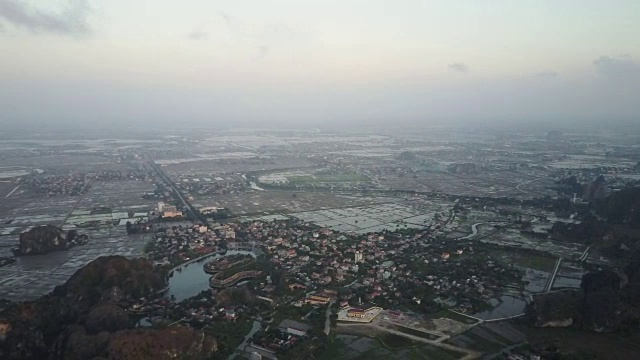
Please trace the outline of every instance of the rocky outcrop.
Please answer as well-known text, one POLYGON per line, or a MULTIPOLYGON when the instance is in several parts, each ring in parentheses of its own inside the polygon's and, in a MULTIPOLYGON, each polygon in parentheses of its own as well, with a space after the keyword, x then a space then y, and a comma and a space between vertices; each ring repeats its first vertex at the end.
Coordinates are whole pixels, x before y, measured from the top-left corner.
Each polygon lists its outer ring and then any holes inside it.
POLYGON ((607 270, 584 274, 582 281, 581 289, 543 294, 535 298, 533 302, 527 306, 526 315, 530 323, 539 327, 564 327, 573 326, 585 330, 597 332, 615 332, 630 329, 638 329, 640 322, 640 253, 636 258, 623 272, 619 273, 607 270))
POLYGON ((22 255, 27 255, 46 254, 53 251, 67 250, 67 245, 66 234, 61 228, 51 225, 47 225, 43 226, 39 226, 25 232, 20 235, 18 252, 22 255))
POLYGON ((575 193, 577 197, 578 196, 582 196, 583 190, 584 190, 583 185, 579 183, 576 176, 571 176, 569 177, 560 179, 555 182, 557 190, 561 193, 568 195, 572 197, 575 193))
POLYGON ((76 245, 83 245, 87 243, 89 239, 87 235, 80 235, 76 230, 72 230, 67 233, 60 228, 52 225, 45 225, 36 227, 21 234, 19 241, 19 247, 15 251, 16 255, 36 255, 45 254, 56 251, 66 250, 76 245))
MULTIPOLYGON (((120 256, 112 256, 97 259, 75 273, 67 282, 39 300, 8 306, 0 314, 0 359, 87 359, 102 357, 112 359, 130 359, 120 347, 128 344, 124 339, 138 338, 145 347, 164 347, 167 351, 164 356, 152 351, 138 359, 166 358, 167 354, 192 354, 194 359, 201 358, 198 349, 215 351, 215 339, 203 340, 204 334, 188 329, 177 328, 175 335, 182 343, 174 343, 168 340, 169 335, 149 329, 132 331, 133 323, 118 304, 126 306, 144 296, 150 296, 166 286, 165 274, 157 272, 150 261, 145 259, 130 260, 120 256)), ((136 354, 143 354, 140 349, 136 354)))
POLYGON ((143 258, 133 259, 128 259, 122 256, 109 256, 96 259, 75 273, 65 284, 55 291, 63 294, 82 295, 95 297, 99 301, 110 301, 116 303, 134 301, 142 297, 147 296, 166 286, 166 275, 154 268, 153 263, 143 258))
POLYGON ((591 245, 592 249, 608 257, 628 260, 635 251, 640 250, 640 187, 633 187, 614 192, 604 198, 591 201, 588 208, 583 210, 579 223, 571 223, 555 222, 550 234, 553 240, 591 245))
POLYGON ((114 332, 119 330, 131 328, 133 324, 128 314, 125 310, 111 302, 105 302, 94 307, 88 314, 84 326, 88 333, 95 334, 102 332, 114 332))
POLYGON ((606 219, 607 223, 628 226, 634 228, 640 228, 640 187, 631 187, 614 192, 605 198, 594 202, 593 207, 596 212, 602 217, 606 219))
POLYGON ((566 327, 571 326, 579 315, 579 309, 581 297, 578 291, 561 291, 559 292, 549 293, 537 296, 534 300, 526 309, 526 316, 530 323, 538 327, 566 327))
POLYGON ((84 328, 78 326, 71 329, 69 334, 63 335, 57 343, 58 347, 54 349, 53 358, 62 359, 75 359, 79 360, 100 358, 125 360, 151 359, 155 360, 170 359, 209 359, 217 351, 218 346, 215 338, 200 331, 180 326, 163 329, 130 329, 117 331, 112 333, 106 332, 101 332, 97 334, 88 334, 84 328))
POLYGON ((586 185, 582 193, 582 198, 587 201, 590 201, 604 199, 609 194, 609 190, 607 186, 605 178, 601 175, 594 181, 586 185))
POLYGON ((202 360, 211 358, 218 348, 215 338, 200 331, 184 327, 173 327, 165 329, 137 330, 125 330, 114 333, 110 338, 105 354, 111 359, 133 360, 146 359, 162 360, 167 359, 187 359, 202 360))

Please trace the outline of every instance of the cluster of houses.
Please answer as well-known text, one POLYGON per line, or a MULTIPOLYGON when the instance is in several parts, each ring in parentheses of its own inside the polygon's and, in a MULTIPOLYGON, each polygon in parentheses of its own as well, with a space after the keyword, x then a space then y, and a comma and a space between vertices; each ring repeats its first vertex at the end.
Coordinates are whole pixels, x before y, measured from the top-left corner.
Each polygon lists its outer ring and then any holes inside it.
POLYGON ((156 234, 156 245, 152 254, 154 260, 168 259, 172 263, 215 251, 221 240, 229 245, 250 243, 262 249, 271 265, 284 271, 286 288, 294 298, 291 304, 301 304, 325 305, 333 297, 343 300, 354 301, 361 298, 368 302, 388 308, 403 305, 422 310, 433 308, 447 307, 463 312, 473 312, 481 310, 488 300, 497 296, 509 285, 519 282, 521 277, 518 271, 467 245, 434 239, 428 230, 409 230, 365 235, 341 233, 295 220, 281 221, 255 221, 231 223, 211 228, 196 225, 189 227, 172 227, 156 234), (327 294, 328 289, 340 290, 340 294, 327 294))
POLYGON ((218 176, 216 177, 189 177, 181 178, 180 181, 176 181, 176 185, 179 189, 182 192, 191 198, 199 196, 218 195, 238 193, 244 190, 246 184, 240 177, 233 177, 231 178, 227 176, 224 178, 218 176))
POLYGON ((66 175, 35 176, 28 179, 27 182, 33 192, 45 194, 47 197, 64 195, 73 196, 80 195, 86 192, 89 186, 90 181, 85 174, 70 174, 66 175))
POLYGON ((50 175, 36 174, 26 179, 26 183, 34 192, 44 194, 49 197, 66 195, 71 196, 81 195, 88 191, 90 184, 94 181, 117 181, 124 180, 153 182, 155 179, 153 171, 143 166, 136 168, 107 169, 91 173, 72 173, 60 175, 50 175))
POLYGON ((222 225, 211 227, 200 225, 176 225, 162 228, 157 232, 147 248, 147 257, 155 261, 157 265, 162 265, 169 264, 176 265, 189 260, 212 253, 219 250, 221 241, 233 240, 235 237, 235 233, 232 228, 226 225, 222 225))
POLYGON ((284 222, 254 222, 242 224, 235 230, 239 240, 249 236, 252 240, 260 244, 273 264, 286 270, 288 290, 300 292, 302 297, 293 303, 325 304, 328 300, 317 294, 312 297, 306 295, 311 291, 330 288, 342 288, 351 293, 351 298, 362 297, 371 302, 379 302, 389 306, 400 305, 413 305, 418 307, 425 301, 435 306, 448 306, 464 312, 475 312, 489 299, 498 295, 510 281, 517 282, 520 277, 518 272, 482 254, 478 254, 471 246, 464 247, 443 241, 435 241, 428 230, 420 230, 368 235, 344 234, 291 220, 284 222))

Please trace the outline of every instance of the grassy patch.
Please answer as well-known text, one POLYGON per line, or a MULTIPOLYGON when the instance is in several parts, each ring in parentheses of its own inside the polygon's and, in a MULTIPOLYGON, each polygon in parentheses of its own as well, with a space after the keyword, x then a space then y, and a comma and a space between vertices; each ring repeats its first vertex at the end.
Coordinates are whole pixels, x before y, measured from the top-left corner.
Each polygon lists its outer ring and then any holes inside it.
POLYGON ((336 338, 332 338, 327 344, 323 353, 318 356, 318 360, 332 360, 344 358, 346 354, 347 345, 341 340, 336 338))
POLYGON ((416 360, 455 360, 461 358, 463 354, 427 344, 413 341, 404 337, 391 334, 378 334, 375 342, 372 347, 361 353, 354 349, 349 347, 341 340, 337 338, 327 344, 323 353, 318 356, 318 360, 336 360, 349 359, 378 360, 386 360, 390 358, 416 360))
POLYGON ((492 255, 500 258, 513 264, 538 270, 550 272, 554 269, 557 258, 541 255, 518 252, 511 252, 495 249, 490 251, 492 255))
POLYGON ((472 342, 468 347, 474 350, 485 353, 495 353, 501 351, 505 345, 500 343, 488 340, 480 336, 473 333, 473 331, 468 331, 461 335, 471 340, 472 342))
POLYGON ((305 322, 302 318, 312 310, 313 310, 313 307, 307 305, 299 308, 291 306, 285 306, 277 308, 273 316, 273 320, 271 325, 276 327, 285 319, 289 319, 300 322, 305 322))
POLYGON ((462 354, 457 352, 434 346, 428 345, 424 345, 415 348, 410 354, 410 359, 438 360, 454 360, 462 358, 462 354))
POLYGON ((438 337, 434 335, 421 331, 401 326, 394 326, 394 330, 399 331, 403 333, 423 338, 430 340, 436 340, 438 337))
POLYGON ((393 334, 384 334, 379 336, 378 335, 378 340, 386 347, 390 349, 395 349, 407 347, 417 344, 413 341, 405 337, 393 334))

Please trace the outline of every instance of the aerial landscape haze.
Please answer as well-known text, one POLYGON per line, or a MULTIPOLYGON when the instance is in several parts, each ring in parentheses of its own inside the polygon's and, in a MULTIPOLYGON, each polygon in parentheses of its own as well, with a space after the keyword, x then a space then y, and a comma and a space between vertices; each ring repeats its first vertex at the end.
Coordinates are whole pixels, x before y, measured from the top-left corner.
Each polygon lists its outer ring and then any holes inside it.
POLYGON ((636 1, 413 1, 203 1, 0 0, 0 333, 0 360, 316 359, 540 360, 640 359, 640 81, 640 6, 636 1))

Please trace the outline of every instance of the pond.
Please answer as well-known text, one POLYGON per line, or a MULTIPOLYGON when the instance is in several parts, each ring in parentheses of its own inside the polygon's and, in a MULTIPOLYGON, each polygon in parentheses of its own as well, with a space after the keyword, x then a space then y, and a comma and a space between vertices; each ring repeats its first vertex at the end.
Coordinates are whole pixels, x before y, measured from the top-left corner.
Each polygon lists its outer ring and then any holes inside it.
POLYGON ((517 268, 522 270, 525 272, 522 278, 526 283, 524 287, 525 293, 529 294, 543 292, 550 274, 549 272, 523 267, 516 266, 517 268))
POLYGON ((510 296, 505 295, 498 299, 492 299, 488 302, 494 307, 493 309, 478 313, 472 316, 485 320, 504 318, 518 315, 523 313, 526 305, 527 304, 525 300, 517 298, 510 296))
POLYGON ((177 269, 173 272, 173 276, 169 278, 168 290, 165 296, 169 297, 174 296, 176 301, 178 302, 194 296, 205 290, 209 289, 209 279, 211 275, 205 273, 202 266, 207 262, 220 257, 237 254, 250 255, 256 258, 256 254, 250 251, 238 251, 230 250, 225 255, 213 254, 191 263, 188 263, 180 267, 181 271, 177 269))
POLYGON ((557 276, 555 279, 552 290, 553 289, 572 288, 580 288, 581 286, 582 280, 579 278, 557 276))

